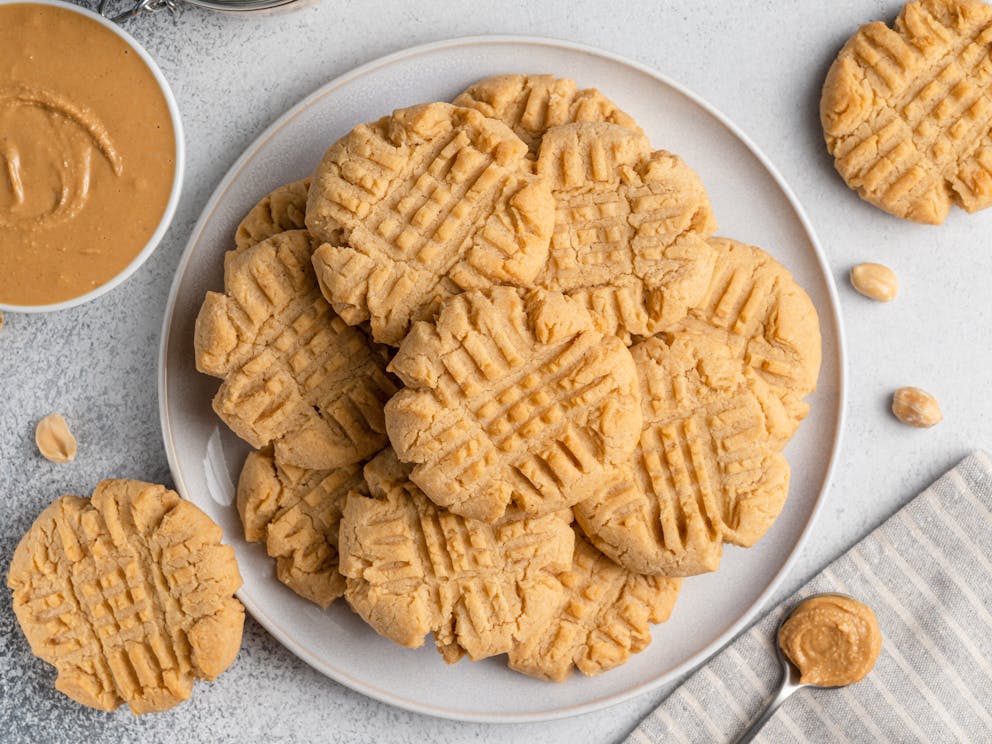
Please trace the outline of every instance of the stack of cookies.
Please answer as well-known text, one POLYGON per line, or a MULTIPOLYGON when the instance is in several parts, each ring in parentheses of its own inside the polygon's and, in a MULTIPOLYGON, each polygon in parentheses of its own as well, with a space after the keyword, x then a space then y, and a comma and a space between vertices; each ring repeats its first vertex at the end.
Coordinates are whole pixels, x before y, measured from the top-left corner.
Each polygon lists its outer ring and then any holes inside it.
POLYGON ((816 309, 786 269, 759 248, 712 236, 717 227, 703 183, 677 155, 653 148, 634 120, 599 92, 550 75, 487 78, 448 103, 419 104, 357 127, 331 146, 310 178, 279 188, 248 212, 225 259, 224 292, 208 294, 196 322, 197 369, 223 379, 212 407, 252 448, 240 477, 237 502, 248 540, 264 541, 284 584, 324 608, 340 596, 377 632, 405 646, 418 647, 431 632, 445 661, 507 654, 511 668, 543 679, 564 680, 575 667, 590 675, 618 666, 650 643, 650 624, 668 619, 684 577, 718 569, 723 543, 751 546, 770 528, 787 499, 789 467, 781 451, 806 415, 821 359, 816 309))

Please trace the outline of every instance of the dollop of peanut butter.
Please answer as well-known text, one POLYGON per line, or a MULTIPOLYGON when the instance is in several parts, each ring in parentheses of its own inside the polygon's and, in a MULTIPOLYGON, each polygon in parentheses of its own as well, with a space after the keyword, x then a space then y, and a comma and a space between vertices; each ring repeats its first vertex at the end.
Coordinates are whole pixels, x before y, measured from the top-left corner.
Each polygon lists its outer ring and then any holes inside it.
POLYGON ((778 635, 779 645, 789 660, 800 670, 802 683, 823 686, 843 686, 859 681, 871 671, 880 652, 882 639, 876 617, 869 607, 851 598, 841 595, 826 594, 815 596, 801 603, 782 626, 778 635))
POLYGON ((74 460, 77 452, 77 442, 72 434, 64 417, 58 413, 53 413, 46 416, 37 423, 35 435, 36 444, 41 454, 48 460, 58 463, 66 463, 74 460))

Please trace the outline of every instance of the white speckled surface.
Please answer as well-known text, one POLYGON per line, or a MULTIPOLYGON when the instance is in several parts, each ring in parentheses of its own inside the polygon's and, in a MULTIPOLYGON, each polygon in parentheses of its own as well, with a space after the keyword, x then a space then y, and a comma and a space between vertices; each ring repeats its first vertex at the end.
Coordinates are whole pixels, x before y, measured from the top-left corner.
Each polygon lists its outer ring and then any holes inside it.
MULTIPOLYGON (((8 315, 0 336, 0 570, 5 574, 16 541, 45 504, 63 492, 88 494, 98 479, 112 475, 170 482, 156 417, 155 368, 159 328, 171 277, 185 240, 206 198, 242 149, 281 112, 325 81, 363 62, 410 45, 452 36, 482 33, 524 33, 557 36, 608 48, 656 67, 704 96, 741 126, 778 166, 807 209, 840 283, 849 348, 849 412, 842 462, 813 540, 778 594, 783 597, 972 448, 992 446, 992 398, 985 392, 992 358, 990 213, 969 216, 956 212, 941 229, 903 223, 859 201, 838 179, 822 145, 816 109, 822 77, 841 43, 862 21, 893 18, 900 3, 859 0, 796 4, 775 2, 628 2, 620 10, 599 2, 409 3, 325 1, 268 17, 219 16, 191 8, 176 22, 160 15, 129 24, 171 81, 184 116, 188 140, 187 181, 175 222, 163 245, 131 280, 107 296, 75 310, 47 316, 8 315), (933 391, 943 406, 946 421, 932 431, 902 428, 887 412, 889 392, 908 383, 933 391), (52 465, 35 454, 32 433, 35 420, 54 409, 64 412, 80 440, 79 458, 71 465, 52 465), (900 297, 891 305, 876 305, 849 290, 845 277, 850 266, 869 259, 889 264, 901 278, 900 297)), ((109 715, 84 710, 53 690, 53 670, 32 657, 11 613, 9 591, 0 592, 0 739, 7 741, 238 741, 265 736, 269 741, 616 741, 665 694, 664 690, 598 713, 554 723, 505 726, 466 725, 417 716, 374 702, 317 675, 249 620, 243 649, 235 666, 214 685, 199 684, 192 700, 169 713, 135 720, 125 709, 109 715)))

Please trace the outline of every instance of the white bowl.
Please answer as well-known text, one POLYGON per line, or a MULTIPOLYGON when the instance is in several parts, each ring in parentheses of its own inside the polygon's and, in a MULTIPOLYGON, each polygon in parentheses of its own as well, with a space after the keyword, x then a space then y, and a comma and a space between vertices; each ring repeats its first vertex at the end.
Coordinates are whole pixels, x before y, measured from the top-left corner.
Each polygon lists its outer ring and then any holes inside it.
POLYGON ((165 99, 173 126, 175 145, 175 163, 174 176, 168 201, 157 227, 143 248, 125 268, 105 283, 84 294, 66 301, 42 305, 16 305, 0 302, 0 310, 19 313, 44 313, 72 308, 101 296, 113 289, 130 277, 148 258, 159 244, 170 225, 179 201, 185 166, 185 146, 183 130, 178 105, 167 81, 157 64, 144 48, 129 34, 116 24, 88 9, 58 0, 0 0, 0 5, 13 4, 31 4, 53 6, 64 10, 81 14, 110 30, 136 51, 152 73, 165 99))

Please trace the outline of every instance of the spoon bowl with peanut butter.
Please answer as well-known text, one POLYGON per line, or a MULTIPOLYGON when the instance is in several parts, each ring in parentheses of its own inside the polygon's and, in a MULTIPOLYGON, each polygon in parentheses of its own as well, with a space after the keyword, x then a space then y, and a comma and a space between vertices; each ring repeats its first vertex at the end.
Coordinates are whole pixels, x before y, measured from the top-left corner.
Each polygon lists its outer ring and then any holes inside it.
POLYGON ((756 721, 736 740, 736 744, 745 744, 752 741, 775 712, 792 694, 804 687, 834 688, 846 686, 862 679, 871 671, 880 652, 882 639, 876 618, 871 609, 848 595, 836 593, 825 593, 810 596, 797 606, 781 623, 776 634, 776 650, 781 666, 780 686, 756 721))

